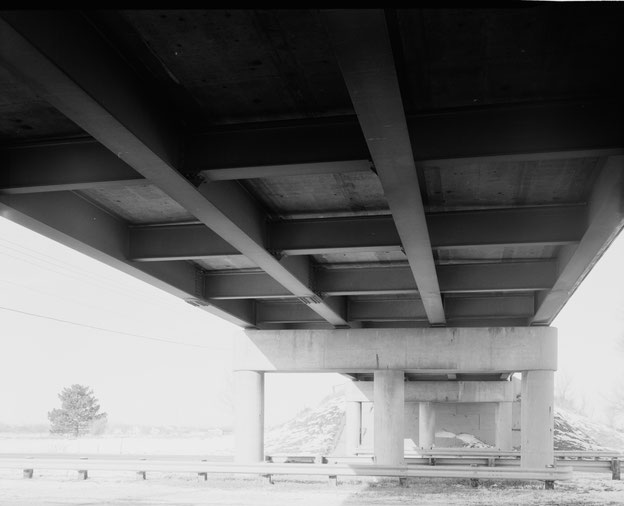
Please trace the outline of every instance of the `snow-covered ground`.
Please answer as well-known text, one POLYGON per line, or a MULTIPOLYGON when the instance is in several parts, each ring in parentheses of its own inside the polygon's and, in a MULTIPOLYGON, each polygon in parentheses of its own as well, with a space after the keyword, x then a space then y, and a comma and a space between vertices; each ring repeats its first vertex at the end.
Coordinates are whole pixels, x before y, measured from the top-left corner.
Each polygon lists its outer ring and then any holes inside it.
POLYGON ((69 505, 109 506, 116 505, 130 506, 163 505, 189 506, 210 505, 298 506, 411 505, 457 506, 462 505, 624 505, 624 482, 607 479, 579 478, 565 482, 557 482, 554 491, 544 489, 540 482, 522 483, 518 482, 482 481, 478 489, 471 488, 469 480, 446 479, 411 479, 406 488, 399 487, 395 480, 340 481, 337 487, 329 487, 324 479, 286 478, 275 477, 275 485, 270 485, 257 478, 210 477, 208 481, 198 481, 196 477, 163 475, 151 477, 144 481, 131 477, 95 475, 85 481, 78 480, 74 473, 70 476, 38 476, 30 480, 0 475, 0 504, 4 506, 50 506, 69 505))
POLYGON ((555 447, 560 450, 574 450, 578 449, 595 450, 614 450, 624 452, 624 433, 618 431, 601 423, 595 422, 589 418, 562 408, 555 408, 555 447))
POLYGON ((132 436, 123 437, 115 436, 108 436, 86 437, 77 439, 53 437, 48 434, 42 434, 17 437, 9 433, 0 433, 0 454, 24 453, 99 454, 132 455, 169 455, 173 454, 190 455, 233 455, 234 437, 230 434, 208 436, 166 437, 132 436))
POLYGON ((333 452, 344 423, 344 399, 342 395, 329 395, 316 408, 303 411, 295 417, 284 424, 274 427, 267 431, 265 439, 265 449, 267 454, 280 453, 287 453, 301 455, 314 455, 319 454, 328 455, 333 452))

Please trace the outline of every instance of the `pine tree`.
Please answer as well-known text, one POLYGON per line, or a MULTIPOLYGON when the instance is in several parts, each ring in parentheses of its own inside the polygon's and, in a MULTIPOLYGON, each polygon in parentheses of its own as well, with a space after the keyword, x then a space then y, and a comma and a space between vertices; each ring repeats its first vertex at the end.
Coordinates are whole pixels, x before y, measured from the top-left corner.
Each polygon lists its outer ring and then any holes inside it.
POLYGON ((105 421, 106 417, 106 413, 100 413, 100 406, 91 388, 81 385, 75 384, 70 387, 66 387, 58 396, 62 404, 60 409, 54 409, 47 414, 51 424, 50 432, 58 434, 70 434, 76 437, 86 434, 95 422, 100 420, 105 421))

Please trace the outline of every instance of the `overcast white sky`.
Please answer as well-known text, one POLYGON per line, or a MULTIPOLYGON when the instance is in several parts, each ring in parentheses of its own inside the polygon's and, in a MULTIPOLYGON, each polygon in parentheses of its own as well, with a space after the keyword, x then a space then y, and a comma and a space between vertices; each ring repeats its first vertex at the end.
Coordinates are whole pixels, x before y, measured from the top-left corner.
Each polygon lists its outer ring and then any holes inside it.
MULTIPOLYGON (((15 424, 47 423, 47 412, 60 404, 56 396, 63 387, 76 383, 92 386, 111 422, 160 425, 219 426, 230 421, 232 340, 239 328, 112 268, 0 217, 0 422, 15 424)), ((345 381, 340 375, 267 375, 266 413, 268 425, 286 419, 302 408, 314 405, 336 385, 345 381)))
MULTIPOLYGON (((75 383, 92 386, 111 422, 159 425, 167 424, 210 427, 229 424, 231 342, 238 328, 159 290, 0 217, 0 422, 15 424, 47 423, 47 412, 60 404, 56 396, 63 387, 75 383)), ((624 235, 616 240, 555 321, 559 330, 560 368, 572 381, 573 391, 600 415, 608 387, 624 382, 619 369, 623 357, 616 352, 616 342, 624 336, 624 262, 624 240, 624 235)), ((313 406, 335 386, 346 381, 337 374, 273 375, 266 378, 266 416, 269 425, 285 420, 304 407, 313 406)))

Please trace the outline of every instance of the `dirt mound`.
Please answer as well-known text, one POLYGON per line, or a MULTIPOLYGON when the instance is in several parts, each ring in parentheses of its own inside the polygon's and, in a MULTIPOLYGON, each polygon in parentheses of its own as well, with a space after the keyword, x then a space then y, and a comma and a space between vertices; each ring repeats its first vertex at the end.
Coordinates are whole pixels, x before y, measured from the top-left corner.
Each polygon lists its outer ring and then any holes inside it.
POLYGON ((292 419, 267 431, 265 442, 265 450, 268 455, 286 453, 296 455, 328 455, 333 452, 344 423, 344 395, 331 394, 322 400, 316 408, 304 410, 292 419))

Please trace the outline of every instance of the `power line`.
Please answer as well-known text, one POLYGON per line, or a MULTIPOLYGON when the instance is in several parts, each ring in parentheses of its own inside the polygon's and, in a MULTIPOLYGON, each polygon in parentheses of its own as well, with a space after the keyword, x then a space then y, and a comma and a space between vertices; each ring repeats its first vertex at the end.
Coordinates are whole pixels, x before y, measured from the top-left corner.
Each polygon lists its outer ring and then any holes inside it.
POLYGON ((161 338, 147 336, 109 329, 76 322, 28 312, 2 306, 0 306, 0 310, 3 310, 29 316, 82 327, 116 334, 129 336, 142 339, 165 343, 197 348, 206 349, 214 351, 215 348, 196 344, 173 341, 161 338))
MULTIPOLYGON (((139 293, 134 286, 131 290, 127 290, 120 289, 117 283, 111 283, 106 277, 95 275, 87 269, 79 268, 60 259, 4 239, 0 238, 0 248, 5 248, 17 252, 20 256, 15 256, 8 253, 0 251, 1 254, 14 259, 34 266, 47 272, 72 278, 78 281, 95 284, 109 291, 118 293, 139 300, 143 300, 148 292, 139 293), (52 268, 46 267, 28 260, 24 257, 30 257, 41 263, 46 263, 61 269, 65 272, 52 268), (3 242, 13 244, 21 249, 14 248, 5 244, 1 244, 3 242), (35 255, 27 253, 26 250, 35 253, 35 255), (51 260, 46 260, 46 257, 51 260)), ((164 307, 167 305, 158 290, 154 290, 153 293, 149 292, 152 301, 164 307)), ((120 270, 114 269, 119 274, 123 274, 120 270)))

